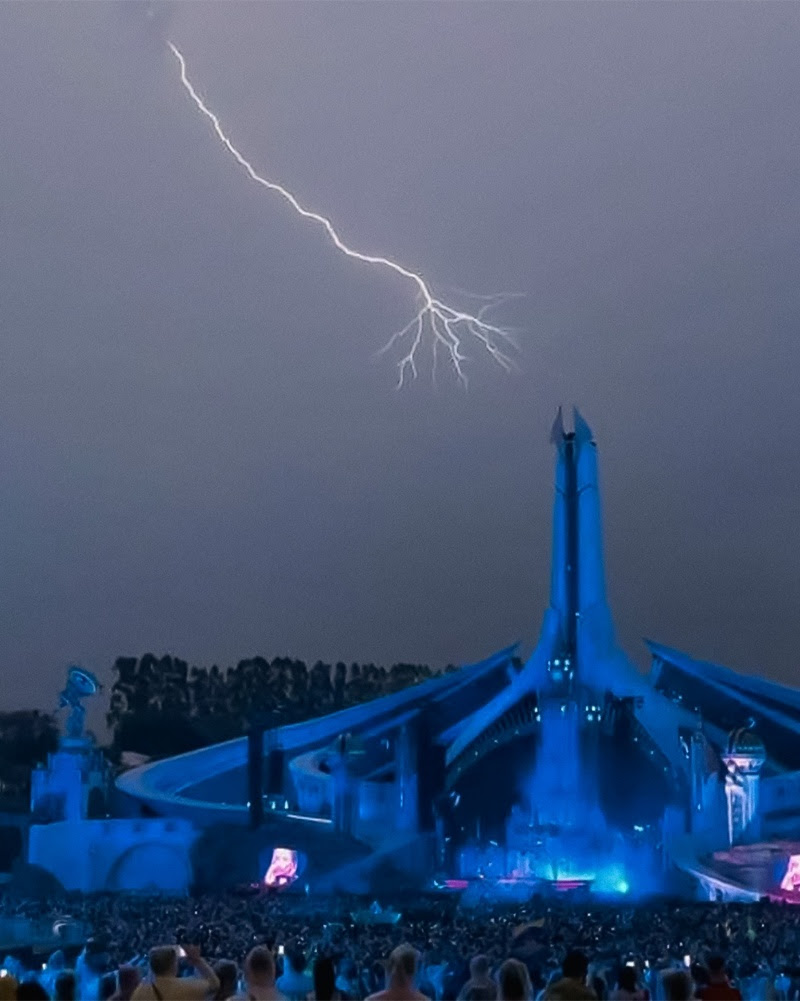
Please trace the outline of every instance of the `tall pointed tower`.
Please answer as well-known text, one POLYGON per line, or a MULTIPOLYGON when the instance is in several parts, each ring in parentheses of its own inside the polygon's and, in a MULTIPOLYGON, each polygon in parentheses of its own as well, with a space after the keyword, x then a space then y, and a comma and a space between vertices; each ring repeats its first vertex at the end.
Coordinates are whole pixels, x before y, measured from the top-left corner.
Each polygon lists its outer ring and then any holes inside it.
POLYGON ((635 706, 637 723, 675 770, 684 772, 687 766, 679 743, 678 726, 693 726, 693 716, 657 693, 618 646, 606 593, 597 449, 591 429, 576 408, 573 412, 573 430, 566 430, 560 407, 550 434, 555 450, 555 480, 549 605, 545 610, 537 644, 526 663, 498 696, 467 720, 448 749, 448 765, 457 773, 484 754, 488 740, 497 744, 508 730, 518 735, 524 729, 543 725, 546 708, 559 701, 565 715, 576 713, 582 722, 601 723, 604 702, 612 695, 635 706))

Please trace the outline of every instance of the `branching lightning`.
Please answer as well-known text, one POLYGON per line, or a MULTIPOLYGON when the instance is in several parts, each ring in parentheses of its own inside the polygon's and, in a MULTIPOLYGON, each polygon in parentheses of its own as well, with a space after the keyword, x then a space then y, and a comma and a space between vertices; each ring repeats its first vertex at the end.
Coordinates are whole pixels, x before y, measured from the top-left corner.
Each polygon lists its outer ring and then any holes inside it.
POLYGON ((398 363, 399 374, 398 389, 403 386, 407 376, 417 378, 419 354, 430 340, 433 357, 433 374, 435 379, 437 351, 441 349, 452 365, 458 381, 466 388, 467 378, 464 367, 467 358, 463 351, 464 338, 475 339, 504 370, 511 371, 515 364, 508 350, 516 347, 510 330, 488 322, 484 317, 489 310, 507 299, 508 295, 482 297, 472 296, 475 300, 483 299, 483 304, 475 313, 458 309, 437 297, 422 276, 390 258, 359 252, 344 242, 328 218, 303 206, 291 192, 278 183, 261 176, 233 144, 223 129, 217 115, 206 105, 189 79, 185 60, 178 48, 170 42, 169 47, 179 63, 181 82, 198 109, 211 123, 220 142, 254 182, 281 196, 300 216, 321 226, 338 251, 355 260, 392 271, 416 287, 418 309, 414 316, 404 327, 393 334, 377 354, 382 355, 397 345, 405 346, 405 351, 398 363))

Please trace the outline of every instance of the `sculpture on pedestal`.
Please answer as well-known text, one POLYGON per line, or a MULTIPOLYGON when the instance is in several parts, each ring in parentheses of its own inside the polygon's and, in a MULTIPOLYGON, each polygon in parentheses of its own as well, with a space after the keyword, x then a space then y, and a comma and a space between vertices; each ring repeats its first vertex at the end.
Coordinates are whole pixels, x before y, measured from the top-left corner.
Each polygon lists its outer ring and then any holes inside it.
POLYGON ((107 788, 109 779, 108 766, 102 754, 94 745, 94 740, 84 729, 86 711, 83 701, 101 690, 100 682, 92 673, 78 666, 68 667, 66 684, 59 696, 59 707, 70 711, 65 724, 65 732, 60 740, 58 750, 48 756, 47 764, 40 766, 32 773, 31 788, 31 812, 39 822, 72 821, 93 817, 107 817, 107 788))
POLYGON ((83 700, 90 696, 99 692, 102 687, 94 674, 78 666, 71 666, 68 670, 66 686, 59 696, 59 708, 70 708, 70 713, 66 722, 66 736, 73 740, 80 740, 84 738, 84 724, 86 712, 83 700))

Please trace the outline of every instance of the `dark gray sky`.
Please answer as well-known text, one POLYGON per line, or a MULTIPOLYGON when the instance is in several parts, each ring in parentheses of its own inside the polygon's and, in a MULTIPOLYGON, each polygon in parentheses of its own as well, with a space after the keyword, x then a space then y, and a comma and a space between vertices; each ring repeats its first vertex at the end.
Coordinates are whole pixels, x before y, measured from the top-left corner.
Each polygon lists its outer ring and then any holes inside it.
POLYGON ((556 404, 577 402, 594 428, 601 448, 610 593, 622 642, 643 663, 642 634, 749 671, 793 682, 797 677, 800 597, 800 280, 800 7, 794 4, 206 3, 168 7, 23 2, 0 6, 0 410, 0 648, 5 706, 51 704, 67 663, 78 660, 107 678, 115 655, 170 651, 192 661, 229 663, 254 653, 382 661, 473 661, 516 639, 532 644, 547 597, 552 463, 547 436, 556 404), (216 142, 180 85, 166 39, 182 47, 199 88, 255 165, 331 215, 351 243, 407 261, 441 287, 525 292, 501 317, 525 329, 519 375, 507 376, 473 350, 468 394, 443 379, 435 392, 426 379, 397 394, 392 364, 370 356, 409 315, 412 291, 400 281, 344 259, 281 202, 248 182, 216 142))

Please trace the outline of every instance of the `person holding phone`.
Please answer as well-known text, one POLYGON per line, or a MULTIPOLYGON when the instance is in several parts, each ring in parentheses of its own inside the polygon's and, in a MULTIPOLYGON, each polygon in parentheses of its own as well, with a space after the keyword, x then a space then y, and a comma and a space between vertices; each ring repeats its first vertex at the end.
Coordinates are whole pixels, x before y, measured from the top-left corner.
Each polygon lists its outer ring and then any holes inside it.
POLYGON ((627 963, 620 970, 618 976, 618 985, 616 989, 610 996, 611 1001, 647 1001, 649 995, 647 991, 639 986, 635 963, 627 963))
POLYGON ((136 988, 132 996, 132 1001, 202 1001, 215 993, 219 986, 219 980, 213 969, 202 957, 197 946, 162 946, 152 949, 149 955, 150 977, 136 988), (196 972, 197 976, 185 978, 178 977, 180 960, 184 958, 189 962, 196 972))
POLYGON ((314 988, 313 979, 306 974, 307 958, 297 943, 291 942, 288 949, 282 946, 278 947, 278 955, 283 957, 283 972, 277 981, 277 989, 291 1001, 304 1001, 314 988))

